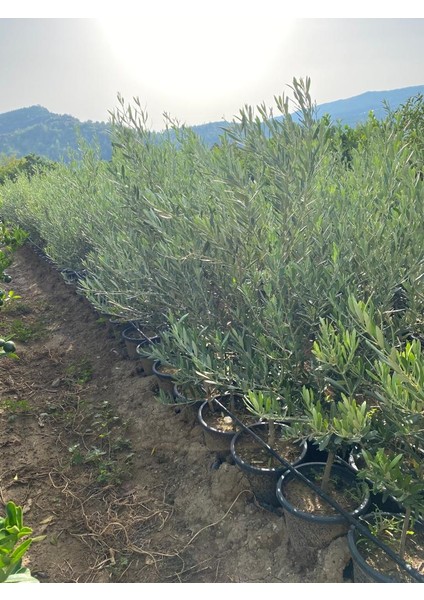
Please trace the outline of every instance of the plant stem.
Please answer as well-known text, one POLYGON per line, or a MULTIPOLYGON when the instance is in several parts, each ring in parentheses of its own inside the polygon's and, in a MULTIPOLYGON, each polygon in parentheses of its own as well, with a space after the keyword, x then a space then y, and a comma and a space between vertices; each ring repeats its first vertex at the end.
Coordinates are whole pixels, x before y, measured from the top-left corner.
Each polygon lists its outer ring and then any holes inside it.
POLYGON ((274 447, 275 441, 275 424, 273 420, 268 420, 268 445, 272 448, 274 447))
POLYGON ((335 452, 333 451, 328 451, 328 455, 325 467, 321 485, 321 488, 323 492, 327 492, 328 488, 331 471, 334 462, 335 456, 335 452))
POLYGON ((404 557, 406 544, 407 534, 410 524, 410 519, 412 510, 410 506, 406 507, 406 508, 401 535, 399 553, 400 558, 403 559, 404 557))
MULTIPOLYGON (((268 427, 268 445, 272 448, 274 448, 275 442, 275 424, 273 420, 272 419, 267 421, 268 427)), ((272 468, 272 456, 270 456, 268 462, 268 468, 272 468)))

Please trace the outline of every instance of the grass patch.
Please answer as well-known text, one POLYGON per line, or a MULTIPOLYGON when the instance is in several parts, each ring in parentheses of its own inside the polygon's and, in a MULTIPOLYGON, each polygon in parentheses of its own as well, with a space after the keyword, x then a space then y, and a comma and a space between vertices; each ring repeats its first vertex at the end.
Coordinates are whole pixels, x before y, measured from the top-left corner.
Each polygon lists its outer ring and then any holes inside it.
MULTIPOLYGON (((130 476, 133 455, 131 440, 125 436, 128 426, 128 422, 123 422, 113 411, 109 403, 106 401, 96 407, 80 404, 78 417, 79 421, 78 428, 81 432, 79 441, 68 447, 68 451, 70 455, 70 465, 76 467, 89 465, 95 474, 96 482, 102 485, 119 485, 130 476)), ((75 418, 70 425, 75 432, 75 418)))
POLYGON ((26 316, 32 313, 33 311, 32 307, 28 304, 22 301, 18 300, 17 301, 11 302, 4 306, 4 314, 7 314, 11 316, 26 316))
POLYGON ((20 414, 27 413, 31 412, 31 408, 30 404, 27 400, 23 399, 22 400, 18 400, 11 398, 2 398, 0 401, 0 410, 10 414, 20 414))
POLYGON ((75 363, 70 364, 65 370, 66 379, 71 383, 82 385, 88 383, 91 379, 93 375, 93 367, 88 359, 83 358, 75 363))
POLYGON ((5 321, 0 323, 0 329, 3 335, 18 342, 26 343, 35 340, 40 339, 44 333, 44 323, 37 321, 31 323, 23 321, 22 319, 15 319, 9 322, 5 321))

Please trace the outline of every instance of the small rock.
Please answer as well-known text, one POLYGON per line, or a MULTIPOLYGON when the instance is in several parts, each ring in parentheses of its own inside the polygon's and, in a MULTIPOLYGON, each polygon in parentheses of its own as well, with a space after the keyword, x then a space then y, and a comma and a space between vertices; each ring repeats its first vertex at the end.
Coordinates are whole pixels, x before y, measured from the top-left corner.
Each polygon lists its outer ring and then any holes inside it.
POLYGON ((341 536, 332 541, 329 546, 319 551, 318 556, 318 566, 316 570, 318 574, 317 583, 343 583, 343 571, 349 562, 351 557, 347 541, 347 536, 341 536))
POLYGON ((41 571, 35 571, 31 574, 37 579, 49 579, 49 577, 50 577, 48 573, 41 571))
POLYGON ((60 386, 61 380, 60 378, 56 378, 51 384, 52 389, 53 388, 56 388, 60 386))
POLYGON ((47 413, 40 413, 38 417, 38 423, 40 427, 44 427, 45 425, 45 421, 49 419, 49 414, 47 413))

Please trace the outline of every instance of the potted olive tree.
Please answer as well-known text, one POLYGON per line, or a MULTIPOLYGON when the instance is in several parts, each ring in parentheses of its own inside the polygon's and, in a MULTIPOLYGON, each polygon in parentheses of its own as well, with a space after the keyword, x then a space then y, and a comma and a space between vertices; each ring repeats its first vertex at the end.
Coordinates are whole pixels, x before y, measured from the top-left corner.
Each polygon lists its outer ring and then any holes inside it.
POLYGON ((366 466, 359 473, 372 482, 372 491, 380 492, 385 496, 390 496, 399 502, 400 510, 395 513, 381 511, 377 508, 363 516, 363 521, 375 537, 397 553, 399 559, 405 562, 406 568, 402 567, 388 556, 385 550, 363 535, 353 525, 349 532, 348 540, 354 566, 354 582, 410 582, 414 580, 408 570, 414 569, 424 583, 424 524, 422 520, 424 513, 424 496, 422 484, 422 467, 414 468, 416 464, 402 453, 395 455, 387 447, 378 449, 374 454, 363 450, 366 466))
POLYGON ((278 501, 276 495, 276 485, 279 478, 287 467, 270 452, 268 448, 270 448, 286 461, 294 465, 300 464, 305 458, 308 447, 306 441, 290 440, 284 432, 288 425, 284 422, 284 417, 291 412, 289 405, 291 398, 289 390, 281 397, 273 397, 260 391, 250 390, 244 398, 245 405, 249 412, 259 421, 239 430, 232 439, 230 448, 233 459, 237 466, 245 473, 257 500, 272 506, 278 506, 278 501))
POLYGON ((337 452, 348 450, 354 443, 361 443, 372 434, 370 416, 365 403, 357 404, 355 399, 343 395, 341 402, 328 397, 318 401, 312 390, 303 387, 302 394, 305 407, 303 416, 290 424, 287 431, 290 436, 316 443, 322 449, 327 451, 327 462, 310 462, 299 465, 295 471, 287 470, 279 479, 277 485, 277 496, 284 511, 289 542, 298 563, 306 565, 315 558, 318 549, 325 547, 335 538, 346 533, 350 525, 337 506, 355 517, 365 512, 369 504, 369 493, 367 485, 357 479, 355 473, 347 465, 338 463, 336 459, 337 452), (315 489, 296 477, 296 470, 315 485, 315 489))
MULTIPOLYGON (((424 562, 424 535, 423 531, 424 503, 423 480, 424 434, 424 357, 421 342, 416 339, 395 347, 388 341, 381 326, 376 324, 383 321, 372 303, 357 302, 352 296, 349 301, 351 313, 357 321, 368 346, 374 353, 375 359, 368 369, 369 375, 374 384, 374 393, 379 402, 376 423, 381 444, 362 450, 363 465, 358 474, 368 479, 374 492, 380 493, 384 502, 388 498, 394 499, 399 507, 396 514, 375 512, 363 517, 375 535, 396 551, 399 557, 424 577, 422 566, 424 562)), ((349 543, 355 567, 355 581, 374 581, 401 582, 413 580, 406 569, 402 569, 376 545, 363 538, 353 527, 349 533, 349 543)))
POLYGON ((234 353, 229 342, 229 335, 211 327, 199 327, 189 322, 186 315, 179 319, 169 313, 168 318, 169 328, 161 334, 161 343, 150 347, 150 357, 163 364, 170 364, 173 368, 173 394, 160 393, 160 400, 175 404, 190 404, 196 407, 198 421, 203 430, 205 443, 209 450, 216 453, 220 461, 230 456, 230 440, 238 428, 237 424, 221 406, 222 404, 243 420, 247 412, 242 397, 242 392, 233 377, 234 353))

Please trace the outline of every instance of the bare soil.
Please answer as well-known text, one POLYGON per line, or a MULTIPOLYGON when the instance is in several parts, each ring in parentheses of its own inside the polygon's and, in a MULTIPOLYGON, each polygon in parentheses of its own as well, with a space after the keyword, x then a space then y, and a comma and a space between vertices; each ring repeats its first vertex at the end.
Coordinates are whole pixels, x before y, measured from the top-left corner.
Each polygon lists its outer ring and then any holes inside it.
POLYGON ((45 539, 31 546, 25 563, 42 583, 177 583, 278 583, 349 582, 345 567, 350 562, 344 537, 319 555, 316 562, 301 572, 291 561, 282 509, 268 509, 257 503, 239 467, 225 461, 220 463, 206 446, 195 408, 164 405, 158 399, 156 376, 144 376, 138 360, 129 360, 119 327, 97 314, 73 285, 67 285, 60 273, 35 254, 27 244, 15 254, 13 264, 8 270, 14 280, 4 288, 13 290, 23 298, 4 307, 0 315, 0 332, 15 340, 19 361, 4 357, 0 362, 0 502, 11 500, 24 507, 25 523, 45 539))

